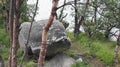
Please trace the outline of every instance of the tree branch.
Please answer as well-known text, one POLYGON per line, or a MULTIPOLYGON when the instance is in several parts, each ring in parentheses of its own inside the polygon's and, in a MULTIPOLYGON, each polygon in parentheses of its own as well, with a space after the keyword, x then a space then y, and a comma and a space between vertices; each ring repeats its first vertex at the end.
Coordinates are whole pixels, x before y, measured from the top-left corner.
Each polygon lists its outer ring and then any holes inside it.
POLYGON ((80 19, 79 22, 79 28, 80 26, 82 23, 82 21, 86 20, 85 19, 85 15, 89 4, 89 0, 87 0, 85 6, 85 8, 83 14, 79 19, 80 19))
MULTIPOLYGON (((70 5, 75 8, 75 6, 71 4, 74 4, 74 1, 70 1, 66 3, 65 3, 62 5, 56 8, 59 9, 65 6, 70 5)), ((75 3, 78 4, 85 5, 87 3, 77 2, 79 3, 75 3)))
MULTIPOLYGON (((63 6, 63 7, 60 12, 61 12, 58 18, 59 19, 61 20, 61 16, 62 17, 65 6, 63 6)), ((66 0, 64 0, 64 5, 66 2, 66 0)))
POLYGON ((27 41, 25 45, 25 50, 23 55, 22 58, 20 65, 20 67, 22 67, 22 64, 24 60, 25 56, 27 52, 28 44, 29 43, 30 35, 32 27, 34 20, 34 19, 36 15, 38 5, 38 1, 40 0, 37 0, 36 2, 34 16, 33 14, 32 20, 29 31, 27 41))

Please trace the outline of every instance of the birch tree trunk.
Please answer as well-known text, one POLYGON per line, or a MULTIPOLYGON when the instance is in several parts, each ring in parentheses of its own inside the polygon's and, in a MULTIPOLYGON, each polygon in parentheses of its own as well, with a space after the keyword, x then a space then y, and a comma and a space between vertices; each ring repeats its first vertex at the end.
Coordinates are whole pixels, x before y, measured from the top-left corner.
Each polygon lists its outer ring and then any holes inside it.
POLYGON ((47 24, 43 30, 42 37, 42 43, 39 56, 38 63, 38 67, 43 67, 44 66, 44 62, 46 54, 46 50, 47 46, 46 48, 46 43, 48 35, 49 28, 51 25, 54 19, 54 15, 55 16, 58 3, 58 0, 53 0, 53 4, 51 14, 50 16, 47 24))

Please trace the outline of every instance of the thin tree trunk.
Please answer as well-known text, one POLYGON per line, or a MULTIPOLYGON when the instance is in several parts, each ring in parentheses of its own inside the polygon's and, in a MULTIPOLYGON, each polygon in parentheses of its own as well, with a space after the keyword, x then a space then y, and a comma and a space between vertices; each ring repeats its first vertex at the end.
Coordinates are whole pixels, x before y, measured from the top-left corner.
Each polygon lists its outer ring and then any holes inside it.
POLYGON ((10 46, 11 50, 10 55, 10 64, 9 62, 10 66, 11 67, 17 67, 17 51, 18 39, 19 25, 20 12, 20 8, 21 4, 20 6, 21 0, 11 0, 10 4, 12 4, 13 5, 9 7, 12 8, 13 12, 10 14, 12 14, 12 19, 10 18, 11 16, 11 15, 9 16, 10 20, 12 20, 12 22, 10 22, 10 28, 11 32, 10 33, 11 35, 10 36, 11 38, 10 38, 11 41, 10 46), (11 3, 11 2, 12 2, 13 3, 11 3), (12 40, 11 39, 12 38, 12 40))
MULTIPOLYGON (((65 6, 63 6, 60 12, 61 12, 58 18, 61 22, 63 20, 62 17, 65 6)), ((64 5, 66 2, 66 0, 64 0, 64 5)))
POLYGON ((20 67, 22 67, 23 62, 26 55, 28 53, 27 50, 30 37, 30 35, 32 27, 34 20, 34 19, 36 15, 38 5, 38 1, 40 0, 37 0, 36 3, 34 15, 33 14, 32 20, 29 31, 27 41, 25 45, 25 48, 24 53, 21 60, 20 65, 20 67))
POLYGON ((96 21, 97 17, 97 7, 98 9, 97 4, 97 0, 95 0, 95 5, 94 10, 95 8, 94 12, 95 10, 94 15, 94 21, 96 24, 97 19, 96 21))
POLYGON ((10 35, 10 50, 9 61, 9 65, 7 66, 11 67, 11 50, 12 52, 11 48, 13 47, 11 47, 13 40, 13 24, 14 12, 14 7, 13 9, 14 4, 13 6, 14 0, 10 0, 10 4, 9 7, 10 5, 9 14, 9 25, 10 31, 9 29, 10 35))
POLYGON ((77 0, 75 0, 75 4, 74 2, 75 8, 75 24, 74 33, 74 37, 77 38, 80 32, 79 27, 80 29, 80 26, 83 22, 85 19, 85 14, 87 10, 89 2, 89 0, 86 1, 85 8, 83 14, 79 19, 79 22, 78 19, 77 12, 78 14, 77 9, 77 0))
POLYGON ((120 47, 120 45, 116 45, 116 47, 114 53, 114 63, 115 67, 118 62, 118 58, 120 47))
POLYGON ((83 22, 85 19, 85 15, 88 8, 89 2, 89 0, 87 0, 85 6, 85 10, 84 8, 83 14, 80 19, 79 22, 78 26, 79 24, 79 28, 80 26, 83 22))
POLYGON ((120 50, 120 32, 117 40, 117 44, 114 52, 114 63, 115 67, 118 62, 118 55, 120 54, 118 54, 120 50))
POLYGON ((78 14, 77 9, 77 0, 74 0, 75 12, 75 24, 74 33, 74 37, 77 38, 78 34, 78 29, 79 31, 78 26, 78 19, 77 12, 78 14))
POLYGON ((16 21, 17 17, 15 15, 14 17, 13 30, 13 41, 12 45, 11 49, 12 47, 11 60, 11 67, 17 67, 16 55, 17 53, 17 31, 16 26, 17 28, 17 19, 16 21))
POLYGON ((11 48, 12 48, 11 51, 12 49, 11 56, 11 67, 17 67, 17 57, 16 59, 17 51, 17 40, 18 38, 17 29, 19 21, 18 22, 18 17, 17 12, 18 14, 17 10, 18 12, 17 7, 16 5, 19 5, 15 3, 18 1, 16 0, 14 0, 14 16, 13 29, 13 42, 11 48))
POLYGON ((44 66, 44 62, 46 54, 46 49, 47 51, 46 47, 47 49, 46 45, 46 41, 47 41, 49 26, 50 27, 54 19, 54 18, 56 11, 58 3, 59 0, 53 0, 53 4, 51 14, 47 24, 43 30, 42 37, 42 43, 40 52, 39 57, 38 63, 38 67, 43 67, 44 66))

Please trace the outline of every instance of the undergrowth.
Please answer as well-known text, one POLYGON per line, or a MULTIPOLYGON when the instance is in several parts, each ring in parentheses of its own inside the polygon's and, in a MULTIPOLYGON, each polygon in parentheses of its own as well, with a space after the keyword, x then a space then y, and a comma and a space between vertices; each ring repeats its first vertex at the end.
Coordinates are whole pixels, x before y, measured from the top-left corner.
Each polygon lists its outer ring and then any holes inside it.
POLYGON ((87 64, 88 63, 82 62, 77 62, 70 67, 88 67, 87 64))
MULTIPOLYGON (((100 37, 96 38, 91 38, 88 36, 85 35, 87 34, 81 33, 77 39, 74 38, 73 33, 69 33, 68 31, 68 34, 72 42, 71 42, 72 44, 70 49, 65 52, 67 54, 73 57, 74 57, 78 54, 83 54, 85 57, 94 56, 95 59, 100 59, 106 66, 111 67, 112 63, 113 64, 114 51, 115 45, 116 47, 116 42, 115 42, 108 40, 103 39, 105 38, 101 39, 103 38, 97 39, 100 37)), ((5 64, 8 65, 8 61, 9 51, 10 50, 9 47, 9 36, 8 36, 9 34, 4 32, 4 30, 2 29, 0 29, 0 46, 1 44, 3 48, 0 48, 0 56, 1 54, 4 60, 5 60, 5 64)), ((34 67, 37 65, 31 60, 25 60, 23 64, 23 67, 34 67)), ((90 67, 88 65, 88 63, 84 62, 77 62, 77 63, 72 66, 75 67, 88 67, 86 66, 90 67)), ((20 49, 18 49, 18 55, 17 53, 18 61, 19 62, 20 62, 22 55, 22 53, 20 49)), ((120 55, 119 58, 120 59, 120 55)), ((120 62, 120 60, 118 61, 120 62)))
MULTIPOLYGON (((105 40, 104 37, 102 41, 102 38, 98 39, 100 37, 102 36, 100 36, 97 38, 91 38, 87 36, 85 35, 87 34, 81 33, 78 38, 73 42, 75 43, 72 42, 72 46, 71 47, 66 53, 68 52, 68 55, 72 56, 70 55, 75 56, 75 55, 80 53, 85 54, 83 55, 87 57, 90 56, 94 56, 94 58, 99 59, 103 62, 106 66, 111 67, 113 63, 114 55, 114 51, 116 44, 117 43, 109 40, 105 40), (77 41, 78 43, 79 44, 75 44, 77 41), (77 52, 77 53, 74 52, 78 51, 77 52)), ((71 35, 68 34, 71 39, 71 36, 73 39, 73 34, 69 34, 71 35)), ((78 66, 76 67, 80 67, 82 66, 78 66)), ((120 59, 120 57, 118 58, 120 59)), ((118 61, 120 62, 120 60, 118 61)))
POLYGON ((5 32, 5 30, 4 29, 0 29, 0 45, 4 46, 5 47, 9 47, 9 35, 8 37, 9 34, 5 32))

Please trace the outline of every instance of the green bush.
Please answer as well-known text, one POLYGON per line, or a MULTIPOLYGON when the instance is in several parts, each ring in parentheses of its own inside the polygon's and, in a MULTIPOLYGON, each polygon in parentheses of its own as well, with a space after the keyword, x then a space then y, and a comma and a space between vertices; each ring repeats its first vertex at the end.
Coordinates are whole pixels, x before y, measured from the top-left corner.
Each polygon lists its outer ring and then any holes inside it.
POLYGON ((1 54, 4 60, 8 60, 9 54, 10 49, 8 48, 2 47, 4 48, 0 50, 0 56, 1 54), (2 51, 1 52, 1 50, 2 50, 2 51))
POLYGON ((80 36, 77 38, 77 42, 78 40, 80 44, 85 47, 90 47, 92 40, 85 35, 87 34, 82 33, 78 35, 80 36))
POLYGON ((1 44, 6 47, 9 47, 9 37, 8 33, 5 33, 4 29, 0 29, 0 44, 1 44))
POLYGON ((77 62, 70 67, 88 67, 87 64, 88 63, 82 62, 77 62))
POLYGON ((74 37, 73 33, 69 32, 67 32, 67 36, 68 35, 70 39, 74 39, 74 37))
POLYGON ((23 67, 37 67, 37 63, 35 63, 31 61, 28 61, 24 63, 23 67))

